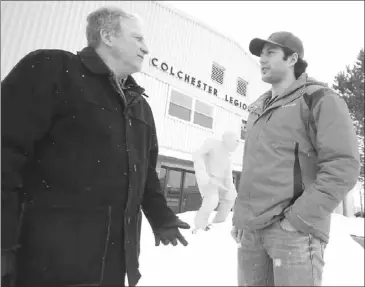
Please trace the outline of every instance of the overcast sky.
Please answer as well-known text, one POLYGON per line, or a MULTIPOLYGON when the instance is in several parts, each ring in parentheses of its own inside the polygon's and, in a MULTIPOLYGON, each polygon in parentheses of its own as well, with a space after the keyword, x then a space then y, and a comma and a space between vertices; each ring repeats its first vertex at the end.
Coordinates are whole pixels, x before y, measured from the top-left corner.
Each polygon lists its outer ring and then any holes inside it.
POLYGON ((295 34, 303 41, 305 53, 304 59, 309 63, 307 73, 318 80, 332 84, 335 76, 348 65, 353 65, 360 50, 364 45, 364 1, 255 1, 160 1, 190 15, 198 21, 235 40, 248 52, 248 47, 250 40, 256 37, 267 38, 275 31, 289 31, 295 34))

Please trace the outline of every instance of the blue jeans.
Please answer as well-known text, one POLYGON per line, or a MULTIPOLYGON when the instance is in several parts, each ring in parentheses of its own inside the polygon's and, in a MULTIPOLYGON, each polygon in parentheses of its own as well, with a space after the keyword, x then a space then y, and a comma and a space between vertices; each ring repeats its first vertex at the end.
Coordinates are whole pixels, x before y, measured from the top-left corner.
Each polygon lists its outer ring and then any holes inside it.
POLYGON ((244 230, 242 236, 241 245, 238 249, 238 286, 321 286, 324 263, 323 259, 324 255, 325 243, 318 239, 310 235, 305 235, 297 231, 290 231, 284 230, 281 226, 279 221, 261 230, 255 231, 244 230))

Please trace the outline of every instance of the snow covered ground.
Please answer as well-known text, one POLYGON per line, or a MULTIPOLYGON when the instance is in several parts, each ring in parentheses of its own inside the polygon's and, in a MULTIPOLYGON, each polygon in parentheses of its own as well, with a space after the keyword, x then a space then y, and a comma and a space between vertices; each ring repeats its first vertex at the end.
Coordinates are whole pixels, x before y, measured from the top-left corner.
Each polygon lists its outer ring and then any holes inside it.
MULTIPOLYGON (((237 286, 236 279, 236 258, 237 246, 230 236, 232 213, 226 222, 216 225, 208 232, 202 232, 195 235, 191 234, 191 229, 181 231, 190 244, 186 247, 180 245, 175 247, 162 245, 158 247, 154 247, 154 238, 147 220, 143 216, 141 244, 140 269, 142 276, 138 286, 237 286)), ((364 236, 364 219, 348 218, 333 213, 330 237, 325 253, 325 265, 323 277, 323 286, 364 286, 364 249, 350 237, 350 233, 364 236)), ((181 219, 187 222, 192 226, 195 212, 187 212, 178 215, 181 219)))

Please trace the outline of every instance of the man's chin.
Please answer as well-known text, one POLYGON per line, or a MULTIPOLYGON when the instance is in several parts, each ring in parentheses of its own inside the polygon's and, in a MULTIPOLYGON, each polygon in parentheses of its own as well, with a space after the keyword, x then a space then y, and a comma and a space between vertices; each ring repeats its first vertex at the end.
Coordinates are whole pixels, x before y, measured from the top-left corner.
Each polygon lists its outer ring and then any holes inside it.
POLYGON ((133 73, 136 73, 141 72, 142 68, 142 64, 138 65, 140 64, 138 64, 134 66, 133 69, 133 73))
POLYGON ((262 78, 262 81, 270 84, 271 82, 271 78, 265 75, 262 75, 261 80, 262 78))

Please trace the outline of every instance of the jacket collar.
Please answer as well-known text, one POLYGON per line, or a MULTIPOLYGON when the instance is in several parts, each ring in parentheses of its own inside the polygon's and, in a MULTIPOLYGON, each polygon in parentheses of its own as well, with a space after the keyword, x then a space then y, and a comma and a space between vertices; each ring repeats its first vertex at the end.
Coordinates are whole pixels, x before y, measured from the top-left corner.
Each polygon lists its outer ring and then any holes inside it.
MULTIPOLYGON (((112 75, 113 73, 97 53, 94 48, 90 47, 86 47, 77 53, 85 67, 91 72, 98 75, 112 75)), ((141 95, 143 95, 145 90, 137 84, 133 77, 129 75, 126 80, 125 85, 126 89, 130 89, 135 92, 136 92, 141 95)))
MULTIPOLYGON (((304 73, 287 88, 282 95, 280 95, 276 101, 267 109, 265 111, 285 104, 300 96, 304 93, 304 89, 306 85, 308 82, 308 80, 311 81, 308 77, 306 73, 304 73), (301 89, 301 93, 294 93, 300 89, 301 89)), ((272 94, 272 90, 270 90, 266 92, 248 107, 249 111, 261 115, 264 109, 264 105, 265 103, 272 94)))
POLYGON ((86 68, 92 72, 92 73, 102 75, 108 75, 112 73, 112 72, 96 52, 94 48, 90 47, 85 47, 84 49, 77 53, 78 54, 80 58, 82 63, 86 66, 86 68))

